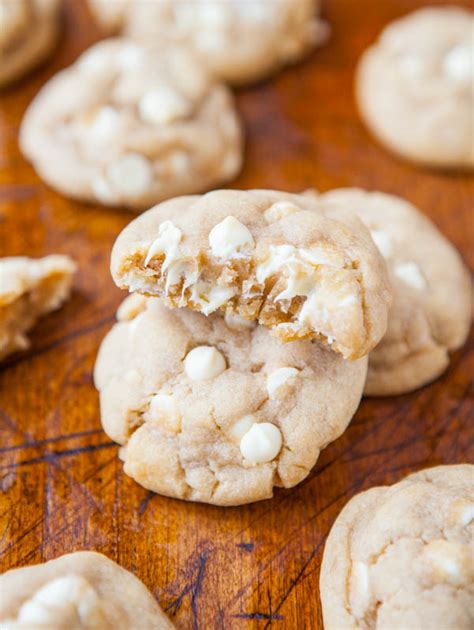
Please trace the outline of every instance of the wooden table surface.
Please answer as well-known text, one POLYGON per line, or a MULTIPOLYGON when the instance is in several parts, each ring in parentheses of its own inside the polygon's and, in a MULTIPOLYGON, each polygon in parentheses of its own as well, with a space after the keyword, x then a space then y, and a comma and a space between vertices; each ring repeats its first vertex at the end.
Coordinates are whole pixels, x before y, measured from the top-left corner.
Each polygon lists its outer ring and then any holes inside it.
MULTIPOLYGON (((32 349, 7 360, 0 368, 0 570, 40 562, 74 550, 87 549, 101 551, 140 577, 156 596, 179 628, 283 628, 314 629, 322 627, 318 590, 319 569, 325 537, 337 514, 352 495, 371 486, 395 482, 407 473, 431 465, 473 461, 473 401, 471 385, 474 366, 474 343, 454 355, 448 372, 434 384, 408 396, 364 401, 345 434, 323 452, 312 474, 294 490, 277 490, 274 499, 238 508, 220 508, 168 499, 147 491, 123 474, 116 446, 101 430, 97 395, 90 377, 98 346, 113 322, 115 309, 124 296, 112 283, 108 269, 109 254, 116 235, 133 217, 130 213, 83 205, 61 197, 42 183, 19 153, 16 138, 24 109, 46 79, 68 64, 99 36, 81 0, 68 0, 65 12, 65 33, 53 59, 40 70, 0 96, 0 255, 42 256, 53 252, 69 254, 80 264, 72 299, 58 312, 41 321, 32 334, 32 349)), ((353 103, 352 80, 356 58, 389 20, 429 3, 415 0, 325 0, 324 13, 333 27, 331 41, 307 60, 262 85, 238 92, 237 101, 248 130, 245 167, 234 188, 265 187, 296 191, 313 186, 323 190, 344 186, 358 186, 404 195, 430 217, 459 248, 472 269, 474 262, 472 211, 474 184, 468 176, 442 174, 418 169, 391 156, 374 142, 360 123, 353 103)))

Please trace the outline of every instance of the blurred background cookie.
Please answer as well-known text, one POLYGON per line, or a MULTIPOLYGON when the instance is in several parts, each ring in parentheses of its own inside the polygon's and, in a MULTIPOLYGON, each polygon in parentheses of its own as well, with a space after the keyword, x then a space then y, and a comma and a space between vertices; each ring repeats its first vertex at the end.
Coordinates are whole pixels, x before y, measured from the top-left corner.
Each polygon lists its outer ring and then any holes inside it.
POLYGON ((97 44, 84 53, 73 65, 55 76, 45 85, 27 110, 20 132, 20 142, 23 153, 33 164, 40 176, 56 190, 77 199, 139 210, 159 201, 180 194, 201 192, 233 178, 239 171, 242 159, 242 132, 231 93, 225 86, 212 82, 207 73, 184 48, 170 48, 162 49, 124 39, 110 39, 97 44))
POLYGON ((221 0, 214 2, 203 0, 150 0, 146 2, 138 0, 89 0, 92 12, 107 32, 118 32, 141 39, 150 39, 162 45, 166 42, 176 42, 191 46, 216 78, 234 84, 248 83, 264 78, 283 66, 296 61, 316 45, 326 40, 329 28, 319 17, 319 0, 279 0, 275 2, 266 0, 221 0))
POLYGON ((56 42, 59 31, 59 12, 61 0, 0 0, 0 87, 15 81, 42 62, 51 52, 56 42))
POLYGON ((384 29, 377 42, 364 53, 359 64, 356 80, 356 94, 360 112, 367 126, 386 147, 410 160, 431 166, 465 169, 473 169, 474 162, 474 17, 472 12, 458 7, 433 7, 419 10, 393 22, 384 29))
POLYGON ((449 365, 449 353, 461 347, 466 341, 470 329, 472 313, 472 286, 469 272, 457 250, 439 231, 432 222, 412 205, 399 197, 376 192, 372 193, 357 189, 338 189, 323 195, 327 201, 341 207, 350 207, 370 229, 374 241, 387 262, 393 288, 393 302, 390 310, 386 335, 370 354, 368 375, 365 391, 366 395, 394 395, 411 391, 435 380, 449 365))

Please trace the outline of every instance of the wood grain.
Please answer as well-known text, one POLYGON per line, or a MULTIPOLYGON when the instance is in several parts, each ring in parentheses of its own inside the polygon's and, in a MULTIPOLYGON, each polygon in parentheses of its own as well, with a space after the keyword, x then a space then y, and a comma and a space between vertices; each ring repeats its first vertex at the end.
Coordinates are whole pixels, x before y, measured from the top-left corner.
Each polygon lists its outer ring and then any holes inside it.
MULTIPOLYGON (((473 342, 455 355, 447 373, 434 384, 408 396, 364 401, 346 433, 324 451, 312 475, 293 491, 277 491, 274 499, 246 507, 225 509, 167 499, 147 492, 123 474, 116 447, 101 430, 97 396, 90 376, 99 343, 111 324, 122 295, 113 285, 108 270, 109 252, 116 235, 133 215, 69 201, 46 188, 18 153, 16 137, 24 109, 46 79, 68 64, 99 36, 81 0, 68 0, 65 12, 65 34, 49 64, 0 96, 0 255, 42 256, 54 252, 71 254, 80 267, 71 301, 61 311, 42 321, 34 331, 32 349, 0 366, 0 570, 38 562, 78 549, 96 549, 137 574, 158 598, 179 628, 322 628, 318 591, 319 568, 325 537, 339 510, 354 493, 377 484, 393 483, 408 472, 435 464, 473 461, 473 342)), ((474 261, 472 222, 473 180, 465 177, 417 169, 388 154, 371 139, 359 121, 352 98, 352 75, 357 57, 389 20, 428 3, 414 0, 326 0, 324 11, 333 28, 331 42, 304 62, 261 85, 238 92, 237 101, 248 130, 245 168, 234 187, 271 187, 296 191, 313 186, 323 190, 341 186, 359 186, 404 195, 429 215, 462 252, 472 268, 474 261)))

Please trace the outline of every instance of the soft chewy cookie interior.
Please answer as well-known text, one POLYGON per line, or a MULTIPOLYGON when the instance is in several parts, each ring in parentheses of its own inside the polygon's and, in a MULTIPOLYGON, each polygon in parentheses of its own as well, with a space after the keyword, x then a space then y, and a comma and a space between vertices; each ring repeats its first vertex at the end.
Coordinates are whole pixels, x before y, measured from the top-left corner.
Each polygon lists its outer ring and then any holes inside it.
POLYGON ((319 339, 347 358, 354 359, 366 355, 385 332, 390 295, 385 265, 367 230, 355 216, 338 208, 325 207, 323 199, 268 191, 216 191, 200 197, 182 197, 155 206, 127 227, 116 242, 112 256, 112 274, 119 287, 149 295, 165 297, 171 307, 187 307, 207 315, 218 310, 252 320, 271 328, 282 341, 309 338, 319 339))

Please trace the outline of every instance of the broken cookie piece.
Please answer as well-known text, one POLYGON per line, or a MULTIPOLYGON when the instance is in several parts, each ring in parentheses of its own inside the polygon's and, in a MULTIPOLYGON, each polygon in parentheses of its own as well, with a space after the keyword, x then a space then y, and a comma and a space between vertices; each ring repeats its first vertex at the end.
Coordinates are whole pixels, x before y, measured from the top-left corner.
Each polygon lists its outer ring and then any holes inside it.
POLYGON ((274 486, 293 487, 309 474, 322 450, 345 430, 358 406, 366 378, 367 358, 351 362, 307 339, 283 345, 264 326, 236 327, 234 318, 231 328, 220 314, 205 316, 187 309, 168 309, 159 298, 132 296, 127 298, 118 311, 119 321, 102 342, 95 368, 94 379, 100 394, 101 418, 105 432, 122 446, 120 453, 125 473, 147 489, 171 497, 220 505, 239 505, 272 497, 274 486))
POLYGON ((213 191, 205 196, 182 197, 157 205, 126 227, 116 241, 112 254, 111 271, 117 285, 132 292, 164 297, 171 307, 187 307, 207 315, 220 310, 228 315, 256 321, 272 329, 281 341, 309 338, 321 340, 346 358, 355 359, 367 355, 385 333, 390 293, 386 267, 365 226, 349 210, 327 206, 323 195, 316 199, 273 191, 213 191))
POLYGON ((75 263, 67 256, 51 255, 41 259, 33 259, 25 257, 13 257, 0 259, 0 360, 12 353, 29 347, 29 341, 26 334, 34 325, 39 317, 59 308, 68 297, 70 292, 73 275, 76 269, 75 263))

